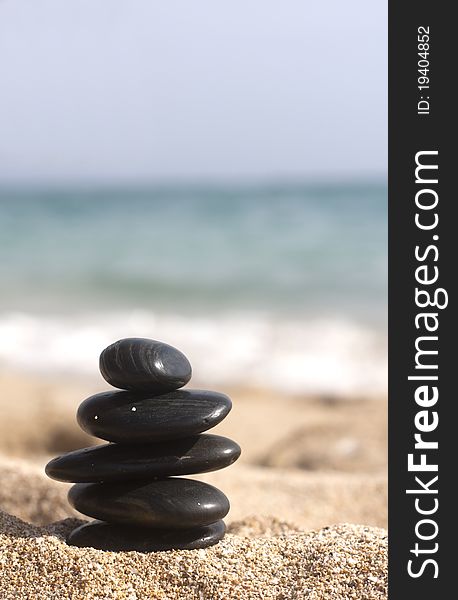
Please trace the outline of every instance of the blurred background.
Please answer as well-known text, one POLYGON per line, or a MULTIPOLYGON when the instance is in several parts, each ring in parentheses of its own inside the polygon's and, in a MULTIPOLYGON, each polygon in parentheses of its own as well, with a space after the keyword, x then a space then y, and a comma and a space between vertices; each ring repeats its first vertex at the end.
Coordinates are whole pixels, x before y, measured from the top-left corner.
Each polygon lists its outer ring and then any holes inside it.
POLYGON ((91 1, 23 0, 0 3, 0 233, 2 294, 0 301, 0 360, 3 367, 90 375, 96 371, 98 353, 105 344, 125 335, 153 336, 175 343, 191 356, 197 382, 275 386, 279 391, 343 393, 384 391, 386 367, 386 84, 384 3, 330 0, 320 3, 258 1, 222 3, 198 0, 192 3, 106 0, 91 1))
MULTIPOLYGON (((123 336, 155 337, 178 347, 189 357, 194 369, 193 385, 229 391, 239 403, 231 416, 236 438, 247 448, 246 457, 262 465, 355 469, 384 466, 385 403, 367 403, 366 398, 386 398, 386 291, 387 271, 386 158, 386 3, 328 0, 320 2, 257 0, 214 3, 208 0, 153 2, 149 0, 5 0, 0 3, 0 205, 0 342, 1 402, 9 423, 17 406, 24 406, 48 434, 45 450, 63 449, 84 441, 70 428, 82 391, 93 393, 106 387, 98 373, 98 355, 105 346, 123 336), (262 417, 267 428, 255 433, 262 417), (60 419, 65 404, 72 408, 60 419), (378 442, 376 459, 370 452, 378 442)), ((13 433, 3 442, 14 448, 13 433)))

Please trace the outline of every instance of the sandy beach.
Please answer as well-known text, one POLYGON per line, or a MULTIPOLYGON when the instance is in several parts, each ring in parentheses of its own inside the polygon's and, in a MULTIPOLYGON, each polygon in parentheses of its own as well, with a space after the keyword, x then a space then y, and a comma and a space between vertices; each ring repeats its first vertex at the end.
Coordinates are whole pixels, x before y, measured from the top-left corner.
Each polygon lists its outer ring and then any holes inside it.
POLYGON ((386 15, 383 3, 281 3, 149 2, 0 2, 1 71, 4 75, 0 105, 0 272, 0 600, 387 600, 387 217, 385 77, 386 15), (101 444, 103 439, 115 444, 55 459, 69 452, 101 444), (71 484, 50 479, 44 472, 67 481, 80 480, 67 498, 71 484))
POLYGON ((147 555, 139 553, 115 553, 68 547, 64 537, 81 517, 66 501, 67 485, 47 479, 43 467, 52 456, 95 442, 76 426, 75 409, 84 397, 105 388, 87 380, 64 381, 5 373, 0 376, 0 469, 2 480, 0 491, 0 597, 6 600, 16 598, 128 599, 153 598, 182 599, 251 598, 377 599, 386 598, 386 441, 385 436, 386 404, 382 398, 283 397, 260 390, 227 389, 235 404, 232 413, 214 431, 237 440, 244 450, 241 459, 228 469, 195 477, 221 488, 231 500, 231 511, 227 517, 228 533, 219 545, 205 550, 167 552, 147 555))

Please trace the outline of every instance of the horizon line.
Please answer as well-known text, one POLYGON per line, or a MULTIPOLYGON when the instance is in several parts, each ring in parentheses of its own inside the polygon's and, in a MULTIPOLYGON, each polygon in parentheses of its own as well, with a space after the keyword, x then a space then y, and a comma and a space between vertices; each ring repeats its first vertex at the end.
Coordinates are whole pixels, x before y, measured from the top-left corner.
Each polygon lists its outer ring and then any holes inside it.
POLYGON ((387 187, 388 181, 387 173, 383 174, 363 175, 328 175, 312 177, 242 177, 238 178, 230 177, 169 178, 146 179, 138 178, 107 179, 103 178, 78 180, 71 179, 27 180, 0 180, 0 191, 28 190, 47 191, 66 189, 96 190, 113 189, 135 189, 139 190, 169 188, 181 189, 192 188, 225 188, 229 189, 246 188, 292 188, 305 186, 310 187, 331 187, 343 185, 355 185, 363 187, 367 185, 375 185, 387 187))

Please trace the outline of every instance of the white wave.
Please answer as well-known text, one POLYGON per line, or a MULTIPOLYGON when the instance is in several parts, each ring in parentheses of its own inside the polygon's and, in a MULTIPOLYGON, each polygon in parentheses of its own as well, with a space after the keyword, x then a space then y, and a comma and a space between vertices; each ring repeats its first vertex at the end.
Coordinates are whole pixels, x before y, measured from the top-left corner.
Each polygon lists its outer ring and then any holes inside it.
POLYGON ((366 394, 386 393, 387 384, 387 368, 386 345, 383 336, 353 323, 342 320, 280 320, 267 315, 255 314, 196 317, 158 314, 142 311, 128 311, 65 316, 49 316, 8 312, 0 315, 0 368, 47 374, 95 376, 98 372, 98 358, 101 350, 110 343, 122 337, 139 336, 162 340, 181 349, 189 358, 193 366, 193 386, 202 387, 241 385, 265 388, 291 393, 366 394))

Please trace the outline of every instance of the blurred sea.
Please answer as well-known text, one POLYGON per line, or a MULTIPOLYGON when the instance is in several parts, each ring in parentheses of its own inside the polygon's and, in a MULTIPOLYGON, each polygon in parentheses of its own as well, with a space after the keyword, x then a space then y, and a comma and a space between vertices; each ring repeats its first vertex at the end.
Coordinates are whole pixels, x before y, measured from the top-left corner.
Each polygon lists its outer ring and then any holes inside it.
POLYGON ((236 185, 210 185, 98 188, 0 189, 0 368, 64 374, 96 375, 98 355, 103 346, 123 336, 154 337, 177 346, 189 356, 194 368, 193 384, 269 386, 289 392, 354 393, 385 393, 386 387, 387 236, 386 188, 383 184, 347 183, 338 184, 236 185))

